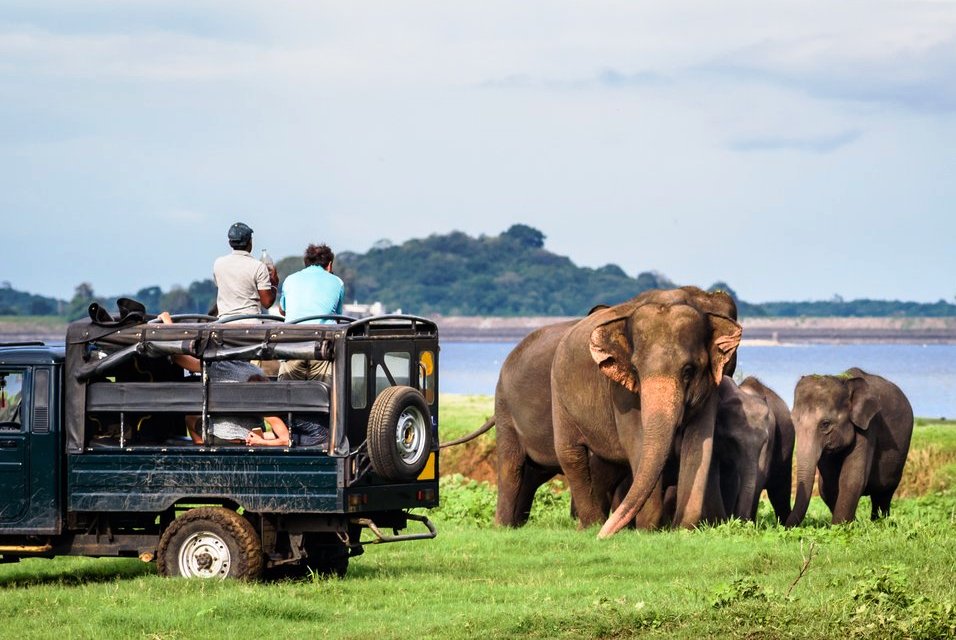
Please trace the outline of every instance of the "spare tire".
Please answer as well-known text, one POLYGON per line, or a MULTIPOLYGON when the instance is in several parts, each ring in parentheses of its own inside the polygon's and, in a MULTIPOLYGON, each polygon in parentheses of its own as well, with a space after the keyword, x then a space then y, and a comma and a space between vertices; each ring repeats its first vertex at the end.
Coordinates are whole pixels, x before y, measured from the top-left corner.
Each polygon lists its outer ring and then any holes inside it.
POLYGON ((392 386, 381 392, 372 405, 368 427, 368 450, 372 465, 377 474, 388 480, 397 481, 410 481, 416 479, 427 464, 433 441, 430 411, 424 397, 417 389, 406 386, 392 386))

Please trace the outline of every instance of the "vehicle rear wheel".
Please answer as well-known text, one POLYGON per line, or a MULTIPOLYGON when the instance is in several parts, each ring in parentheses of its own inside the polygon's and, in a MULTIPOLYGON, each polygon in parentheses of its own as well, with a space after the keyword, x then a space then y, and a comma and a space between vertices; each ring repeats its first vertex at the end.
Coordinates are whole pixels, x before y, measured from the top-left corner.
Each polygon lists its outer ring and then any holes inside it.
POLYGON ((386 479, 394 481, 408 481, 416 479, 427 463, 432 446, 432 429, 429 408, 422 394, 416 389, 406 386, 393 386, 387 388, 378 395, 371 409, 368 427, 368 446, 371 462, 376 472, 386 479))
POLYGON ((161 536, 157 558, 157 564, 160 575, 222 579, 229 578, 253 580, 260 576, 263 568, 263 557, 260 539, 251 523, 233 510, 219 507, 190 509, 170 524, 161 536))
POLYGON ((344 578, 348 569, 350 553, 348 547, 335 534, 329 533, 323 534, 306 534, 303 544, 307 556, 305 562, 309 570, 320 576, 329 577, 333 576, 344 578))

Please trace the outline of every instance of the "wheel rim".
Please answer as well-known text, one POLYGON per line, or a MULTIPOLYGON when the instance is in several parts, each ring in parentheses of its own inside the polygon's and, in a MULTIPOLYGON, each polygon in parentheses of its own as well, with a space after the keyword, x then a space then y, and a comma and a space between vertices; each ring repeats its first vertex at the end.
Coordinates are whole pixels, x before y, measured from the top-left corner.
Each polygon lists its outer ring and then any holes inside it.
POLYGON ((413 465, 420 459, 424 452, 424 445, 426 438, 426 424, 423 414, 415 407, 407 407, 402 411, 397 422, 396 433, 396 444, 399 455, 406 465, 413 465))
POLYGON ((182 546, 179 553, 179 565, 181 575, 185 577, 214 578, 224 579, 228 576, 231 565, 231 554, 225 541, 217 535, 207 531, 192 534, 182 546))

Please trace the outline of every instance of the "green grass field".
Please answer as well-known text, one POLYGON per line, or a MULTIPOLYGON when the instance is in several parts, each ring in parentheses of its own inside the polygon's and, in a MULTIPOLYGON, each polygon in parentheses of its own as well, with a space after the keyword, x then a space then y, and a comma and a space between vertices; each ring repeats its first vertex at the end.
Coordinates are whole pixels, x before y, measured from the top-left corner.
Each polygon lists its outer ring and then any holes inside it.
MULTIPOLYGON (((0 638, 220 638, 224 637, 433 638, 628 638, 632 637, 849 638, 939 638, 956 636, 956 492, 953 485, 956 425, 918 426, 912 452, 933 451, 920 473, 936 483, 921 496, 896 500, 891 518, 874 524, 865 519, 848 526, 830 528, 826 509, 815 499, 805 527, 788 531, 772 523, 766 504, 756 525, 735 522, 698 530, 649 533, 625 531, 609 540, 597 541, 596 530, 578 531, 568 516, 568 494, 549 487, 542 488, 530 524, 519 530, 499 530, 490 525, 495 496, 493 487, 453 475, 442 479, 442 507, 430 513, 440 530, 437 539, 371 547, 352 562, 347 579, 283 579, 251 584, 161 579, 153 566, 134 560, 63 558, 0 565, 0 638)), ((443 439, 450 439, 479 426, 490 413, 490 398, 442 397, 443 439)), ((863 499, 861 517, 870 513, 867 499, 863 499)))

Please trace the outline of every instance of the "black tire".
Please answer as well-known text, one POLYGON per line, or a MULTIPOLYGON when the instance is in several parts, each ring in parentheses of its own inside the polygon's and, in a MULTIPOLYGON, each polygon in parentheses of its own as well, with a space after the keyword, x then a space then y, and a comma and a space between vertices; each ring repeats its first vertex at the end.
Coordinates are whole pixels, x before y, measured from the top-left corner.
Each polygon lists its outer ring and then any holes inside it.
POLYGON ((172 522, 162 534, 157 555, 157 565, 160 575, 206 578, 254 580, 260 577, 263 567, 263 555, 260 539, 251 523, 236 512, 225 508, 215 507, 191 509, 172 522))
POLYGON ((427 464, 433 441, 431 419, 427 403, 419 391, 409 386, 391 386, 381 392, 373 404, 370 414, 368 428, 368 448, 372 466, 379 475, 390 481, 408 481, 416 479, 427 464))
POLYGON ((350 553, 348 547, 333 533, 315 533, 306 535, 303 544, 306 555, 305 566, 312 572, 323 577, 333 577, 344 578, 348 569, 350 553))

